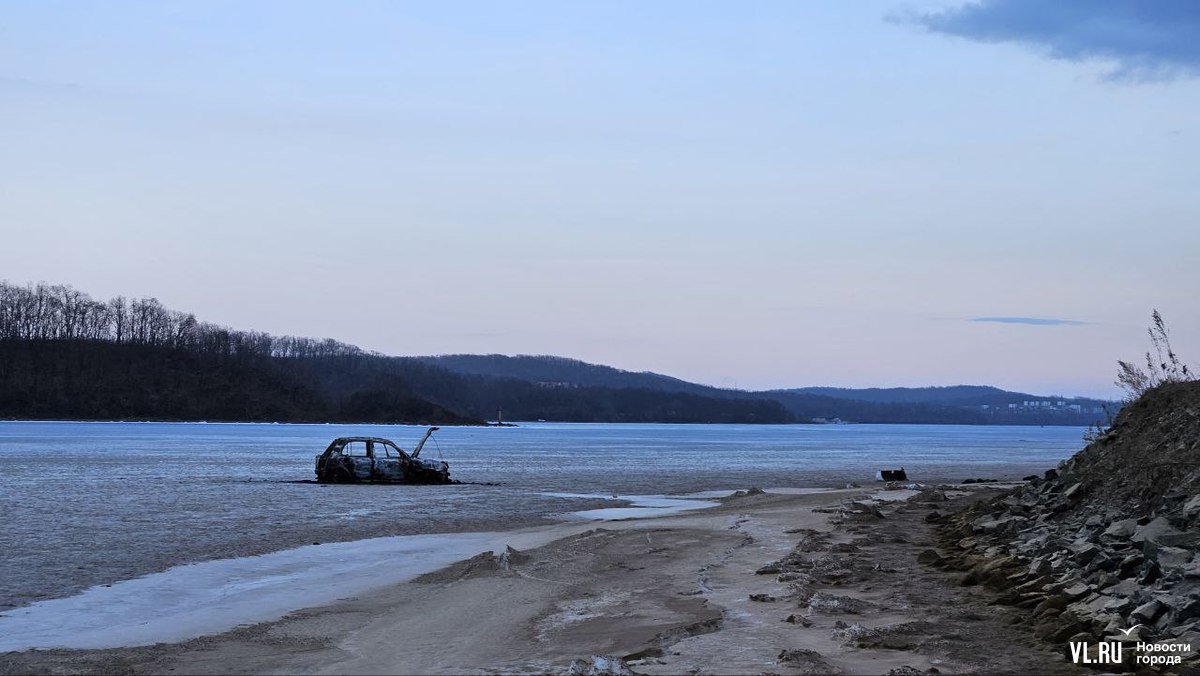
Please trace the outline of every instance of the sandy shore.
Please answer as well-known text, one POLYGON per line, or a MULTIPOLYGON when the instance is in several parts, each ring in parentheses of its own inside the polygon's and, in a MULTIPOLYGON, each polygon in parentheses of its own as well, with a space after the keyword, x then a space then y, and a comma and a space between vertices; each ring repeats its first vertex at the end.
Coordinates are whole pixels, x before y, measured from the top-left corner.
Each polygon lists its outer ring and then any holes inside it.
POLYGON ((872 502, 863 488, 806 495, 756 494, 725 499, 721 507, 664 518, 563 525, 562 537, 529 549, 534 540, 513 536, 514 551, 486 553, 399 585, 214 636, 137 648, 29 651, 0 655, 0 673, 565 673, 607 667, 647 674, 710 673, 848 674, 931 673, 1080 673, 1050 646, 1035 642, 1021 626, 1019 612, 989 604, 986 591, 955 585, 952 576, 917 562, 919 552, 933 546, 928 504, 907 501, 909 490, 878 493, 886 502, 872 502))

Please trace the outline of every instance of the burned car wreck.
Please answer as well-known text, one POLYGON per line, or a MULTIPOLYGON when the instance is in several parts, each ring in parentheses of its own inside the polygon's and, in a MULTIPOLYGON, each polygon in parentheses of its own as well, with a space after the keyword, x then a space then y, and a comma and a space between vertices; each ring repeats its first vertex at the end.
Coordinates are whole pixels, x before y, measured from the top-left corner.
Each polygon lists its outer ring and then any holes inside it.
POLYGON ((422 447, 438 427, 430 427, 410 455, 390 440, 376 437, 344 437, 333 440, 323 453, 317 456, 315 466, 317 481, 324 483, 383 483, 438 484, 452 483, 449 477, 449 466, 446 462, 419 458, 422 447))

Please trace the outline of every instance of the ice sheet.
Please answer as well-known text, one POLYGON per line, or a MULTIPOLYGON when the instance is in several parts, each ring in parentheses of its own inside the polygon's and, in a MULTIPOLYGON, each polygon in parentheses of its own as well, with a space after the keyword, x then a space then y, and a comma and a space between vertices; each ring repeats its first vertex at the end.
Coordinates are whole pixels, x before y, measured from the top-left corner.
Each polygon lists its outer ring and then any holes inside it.
MULTIPOLYGON (((634 496, 607 496, 613 499, 629 502, 630 506, 603 508, 572 512, 563 516, 572 520, 616 520, 659 517, 677 514, 684 512, 720 506, 718 502, 703 500, 681 498, 677 496, 651 495, 636 495, 634 496)), ((569 496, 573 497, 607 497, 605 496, 569 496)))
MULTIPOLYGON (((508 544, 520 549, 536 547, 589 527, 581 523, 577 527, 566 524, 517 531, 411 535, 314 545, 250 557, 215 560, 179 566, 155 574, 91 588, 74 596, 40 602, 0 614, 0 652, 40 648, 107 648, 179 641, 229 630, 237 626, 274 620, 298 609, 323 605, 411 579, 487 550, 501 552, 508 544)), ((659 517, 718 505, 714 502, 654 496, 628 496, 620 498, 634 506, 582 511, 568 515, 571 520, 584 521, 659 517)))
POLYGON ((172 642, 227 630, 236 626, 277 619, 298 608, 321 605, 406 580, 484 551, 502 549, 510 538, 491 532, 402 536, 315 545, 258 556, 217 560, 178 566, 156 574, 92 588, 72 597, 48 600, 0 614, 0 652, 36 648, 102 648, 172 642))

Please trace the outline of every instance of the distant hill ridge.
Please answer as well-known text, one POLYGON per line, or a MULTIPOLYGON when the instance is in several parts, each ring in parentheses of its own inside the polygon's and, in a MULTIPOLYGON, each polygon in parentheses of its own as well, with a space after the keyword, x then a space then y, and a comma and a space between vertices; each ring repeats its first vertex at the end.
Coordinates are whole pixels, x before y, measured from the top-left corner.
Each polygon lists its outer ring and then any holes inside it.
POLYGON ((1096 400, 1044 398, 982 386, 871 389, 809 388, 755 392, 707 386, 652 372, 633 372, 557 356, 454 355, 402 358, 372 353, 342 342, 241 331, 196 320, 193 315, 165 308, 155 298, 97 300, 66 285, 17 286, 0 281, 0 418, 239 420, 469 423, 491 418, 502 408, 506 419, 591 422, 790 423, 819 419, 874 423, 983 424, 1089 424, 1103 417, 1096 400))
POLYGON ((455 354, 414 358, 458 373, 514 378, 546 387, 582 387, 586 386, 633 387, 730 399, 772 399, 780 402, 799 419, 840 419, 848 421, 882 423, 1030 424, 1089 425, 1104 418, 1111 402, 1087 398, 1037 395, 1008 391, 991 386, 969 385, 854 389, 829 387, 811 387, 761 391, 748 391, 707 386, 652 372, 633 372, 562 357, 543 355, 481 355, 455 354))
POLYGON ((1109 402, 1081 397, 1066 397, 1059 395, 1036 395, 1005 390, 991 386, 967 385, 946 386, 878 388, 864 388, 860 389, 827 387, 807 387, 781 390, 787 392, 813 394, 841 399, 898 403, 926 403, 944 405, 998 405, 1037 400, 1083 402, 1089 405, 1101 405, 1109 402))
POLYGON ((499 354, 478 355, 468 354, 415 357, 423 361, 459 373, 488 375, 513 378, 552 386, 558 384, 579 386, 630 387, 672 392, 684 392, 714 396, 743 396, 746 392, 711 387, 648 371, 636 372, 585 362, 577 359, 547 355, 520 355, 510 356, 499 354))
POLYGON ((454 372, 418 359, 380 355, 330 339, 320 340, 242 331, 199 321, 192 315, 166 308, 154 298, 97 300, 69 286, 44 284, 21 286, 0 282, 0 419, 96 419, 418 423, 481 423, 502 408, 507 419, 594 422, 745 423, 791 423, 798 419, 776 400, 761 397, 738 400, 646 386, 609 386, 549 387, 515 377, 454 372))

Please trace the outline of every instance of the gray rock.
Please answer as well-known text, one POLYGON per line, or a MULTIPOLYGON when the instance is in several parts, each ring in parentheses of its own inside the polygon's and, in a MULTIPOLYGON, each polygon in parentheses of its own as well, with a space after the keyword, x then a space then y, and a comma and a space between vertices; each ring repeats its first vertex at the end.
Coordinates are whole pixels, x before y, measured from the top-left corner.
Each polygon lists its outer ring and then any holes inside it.
POLYGON ((1101 551, 1100 547, 1090 542, 1078 542, 1078 541, 1069 546, 1073 554, 1073 559, 1080 564, 1086 564, 1101 551))
POLYGON ((1193 557, 1193 552, 1179 547, 1164 546, 1158 548, 1155 554, 1155 558, 1161 567, 1166 568, 1180 568, 1191 561, 1193 557))
POLYGON ((1093 617, 1100 613, 1104 610, 1106 605, 1112 598, 1102 594, 1090 594, 1081 600, 1068 606, 1068 609, 1080 618, 1086 618, 1093 617))
POLYGON ((1180 531, 1171 526, 1168 520, 1161 516, 1154 519, 1150 522, 1136 528, 1131 540, 1135 542, 1142 542, 1149 540, 1154 542, 1161 543, 1163 536, 1180 534, 1180 531))
POLYGON ((785 664, 802 674, 829 674, 840 673, 838 669, 825 660, 821 654, 815 651, 807 649, 783 649, 776 658, 780 664, 785 664))
POLYGON ((1200 516, 1200 494, 1193 497, 1182 507, 1181 512, 1185 518, 1192 519, 1200 516))
POLYGON ((996 518, 989 516, 980 517, 971 523, 972 531, 976 533, 990 533, 1007 530, 1021 520, 1021 518, 1013 515, 1007 515, 996 518))
POLYGON ((1106 591, 1109 595, 1131 597, 1141 589, 1135 579, 1129 578, 1123 580, 1108 588, 1106 591))
POLYGON ((1102 608, 1106 611, 1110 611, 1116 613, 1123 614, 1129 610, 1133 605, 1132 599, 1121 597, 1108 597, 1107 601, 1102 608))
POLYGON ((1152 623, 1165 609, 1164 604, 1156 598, 1134 609, 1130 615, 1131 618, 1139 622, 1146 623, 1152 623))
POLYGON ((1185 631, 1177 636, 1178 642, 1188 644, 1191 650, 1172 654, 1179 654, 1182 658, 1186 660, 1194 658, 1200 651, 1200 631, 1185 631))
MULTIPOLYGON (((1047 575, 1052 569, 1048 556, 1040 556, 1029 562, 1028 571, 1030 575, 1040 576, 1047 575)), ((1198 572, 1197 577, 1200 577, 1200 572, 1198 572)))
POLYGON ((1157 563, 1152 561, 1147 561, 1142 566, 1138 575, 1137 580, 1140 585, 1147 586, 1153 584, 1163 577, 1161 569, 1157 563))
POLYGON ((1090 585, 1081 582, 1077 582, 1063 588, 1061 592, 1063 595, 1071 599, 1077 599, 1093 591, 1094 587, 1090 585))
POLYGON ((932 503, 941 502, 945 502, 949 499, 944 492, 937 489, 928 488, 920 491, 917 495, 912 496, 908 501, 915 502, 932 503))
POLYGON ((1137 527, 1137 519, 1125 519, 1118 521, 1112 522, 1103 533, 1106 536, 1117 539, 1128 539, 1133 535, 1137 527))
POLYGON ((1095 574, 1095 579, 1088 580, 1096 585, 1098 589, 1104 590, 1118 583, 1119 579, 1114 576, 1110 571, 1100 571, 1095 574))
POLYGON ((1123 577, 1127 577, 1135 572, 1143 563, 1145 559, 1141 553, 1136 552, 1128 555, 1119 562, 1118 567, 1118 574, 1123 577))
POLYGON ((1046 598, 1033 607, 1032 615, 1037 616, 1044 615, 1048 611, 1052 610, 1063 611, 1067 606, 1067 600, 1063 596, 1055 595, 1046 598))
POLYGON ((1180 547, 1194 549, 1200 544, 1200 531, 1192 530, 1190 531, 1178 531, 1174 533, 1165 534, 1159 537, 1158 544, 1165 546, 1180 547))
POLYGON ((789 614, 784 620, 784 622, 800 625, 807 628, 812 626, 812 621, 802 615, 794 614, 789 614))
POLYGON ((1200 599, 1193 597, 1194 598, 1176 599, 1172 599, 1171 605, 1174 611, 1174 621, 1177 623, 1183 623, 1200 618, 1200 599))
POLYGON ((1102 571, 1114 571, 1117 567, 1117 561, 1111 558, 1103 552, 1100 552, 1089 561, 1085 569, 1086 572, 1091 573, 1102 571))

